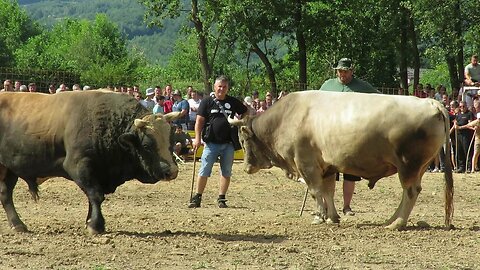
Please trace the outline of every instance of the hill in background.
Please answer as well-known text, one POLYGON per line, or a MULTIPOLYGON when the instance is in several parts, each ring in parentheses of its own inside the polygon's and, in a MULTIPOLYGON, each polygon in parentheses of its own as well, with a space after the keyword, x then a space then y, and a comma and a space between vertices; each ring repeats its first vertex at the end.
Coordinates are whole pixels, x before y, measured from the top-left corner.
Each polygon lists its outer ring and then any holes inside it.
POLYGON ((175 42, 177 39, 182 25, 186 21, 186 17, 182 17, 174 20, 168 20, 164 22, 164 27, 161 29, 157 27, 149 28, 144 20, 145 7, 140 4, 135 0, 84 0, 80 1, 60 0, 19 0, 19 5, 24 8, 32 19, 37 20, 40 24, 49 28, 57 22, 65 18, 80 18, 93 20, 98 13, 106 13, 110 20, 118 25, 120 30, 126 37, 130 48, 136 47, 143 52, 149 62, 153 64, 166 65, 174 47, 175 42))

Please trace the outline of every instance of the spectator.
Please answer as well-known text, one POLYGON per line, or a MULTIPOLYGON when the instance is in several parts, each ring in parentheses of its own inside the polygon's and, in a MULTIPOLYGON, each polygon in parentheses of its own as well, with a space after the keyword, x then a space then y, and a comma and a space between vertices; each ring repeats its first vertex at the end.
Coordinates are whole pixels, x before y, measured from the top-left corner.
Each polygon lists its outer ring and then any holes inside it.
POLYGON ((248 115, 256 115, 257 112, 256 111, 253 107, 252 105, 253 101, 252 97, 248 96, 247 95, 244 99, 244 105, 247 107, 248 111, 248 115))
POLYGON ((34 83, 29 83, 28 86, 28 91, 31 92, 36 92, 36 84, 34 83))
MULTIPOLYGON (((150 111, 153 111, 154 105, 155 107, 155 101, 151 98, 153 98, 155 93, 153 88, 150 88, 146 89, 146 98, 142 100, 140 100, 140 104, 142 105, 150 111)), ((136 93, 141 93, 139 92, 133 92, 136 93)))
POLYGON ((173 112, 180 112, 182 116, 178 119, 172 122, 176 125, 182 125, 183 129, 187 131, 187 125, 189 121, 189 105, 188 101, 184 100, 180 91, 179 90, 175 90, 172 95, 174 103, 172 109, 173 112))
POLYGON ((474 54, 476 55, 472 55, 471 60, 471 62, 465 67, 464 72, 465 79, 464 82, 465 86, 473 86, 480 87, 480 67, 478 64, 478 55, 474 54))
POLYGON ((65 92, 66 90, 66 85, 65 84, 61 84, 57 90, 56 89, 56 93, 65 92))
POLYGON ((5 87, 1 90, 0 91, 5 92, 11 92, 13 91, 13 87, 12 82, 11 80, 5 80, 3 86, 5 87))
POLYGON ((446 93, 442 95, 442 99, 440 101, 447 109, 448 111, 450 102, 449 97, 446 93))
POLYGON ((12 91, 17 92, 22 92, 20 88, 22 84, 21 81, 17 80, 14 82, 14 90, 12 91))
POLYGON ((133 88, 133 92, 140 92, 140 90, 139 85, 134 85, 133 88))
POLYGON ((472 162, 471 173, 475 173, 474 172, 479 170, 478 164, 478 160, 480 155, 480 103, 478 100, 474 102, 474 107, 477 111, 476 116, 477 119, 468 123, 467 126, 473 130, 474 130, 474 136, 475 134, 473 153, 472 162))
MULTIPOLYGON (((348 92, 377 93, 378 92, 372 85, 353 76, 354 71, 354 67, 351 59, 347 58, 341 58, 335 68, 337 77, 338 78, 329 79, 321 86, 320 90, 323 91, 348 92)), ((349 215, 351 216, 355 214, 352 210, 350 204, 353 197, 355 186, 355 181, 359 181, 362 179, 357 176, 347 174, 343 174, 344 181, 343 182, 343 198, 344 202, 343 207, 343 211, 344 215, 349 215)), ((339 178, 339 174, 337 174, 337 178, 339 178)))
POLYGON ((203 99, 198 110, 195 128, 195 138, 193 142, 194 149, 200 146, 202 131, 205 144, 201 159, 202 161, 198 176, 197 183, 196 194, 190 201, 189 208, 196 208, 201 206, 202 195, 206 186, 208 178, 211 176, 212 167, 215 162, 220 156, 220 166, 221 172, 219 194, 217 201, 219 208, 227 208, 226 199, 226 195, 231 179, 235 145, 239 146, 237 130, 231 127, 222 111, 229 115, 233 115, 238 114, 242 117, 246 115, 248 109, 240 101, 228 95, 229 87, 229 80, 224 76, 220 76, 215 80, 214 87, 214 97, 208 96, 203 99), (205 134, 207 129, 211 133, 205 134))
POLYGON ((173 107, 174 101, 173 103, 173 98, 171 99, 167 99, 165 96, 164 98, 164 102, 163 107, 164 109, 164 113, 168 113, 173 111, 173 107))
POLYGON ((186 90, 186 95, 185 93, 184 99, 188 101, 188 100, 192 98, 192 93, 194 90, 192 86, 188 86, 186 90))
POLYGON ((452 150, 451 152, 452 154, 451 159, 455 169, 458 163, 456 157, 457 141, 458 133, 454 126, 454 123, 457 115, 459 111, 459 105, 458 101, 454 100, 452 100, 451 102, 450 100, 449 111, 449 121, 451 129, 450 130, 450 138, 452 150))
POLYGON ((423 88, 423 84, 419 83, 416 87, 414 91, 414 96, 421 98, 425 98, 427 97, 426 93, 425 93, 423 88))
MULTIPOLYGON (((155 95, 153 99, 156 103, 158 97, 162 96, 163 93, 161 92, 163 92, 160 86, 155 86, 154 91, 155 95)), ((163 99, 164 101, 164 96, 163 99)))
POLYGON ((192 90, 190 94, 191 98, 189 100, 188 98, 189 108, 189 115, 188 130, 194 130, 196 117, 198 108, 201 102, 201 100, 200 96, 197 91, 193 90, 192 90))
POLYGON ((129 95, 133 96, 134 90, 133 92, 133 87, 130 87, 130 86, 126 88, 126 93, 129 95))
POLYGON ((174 150, 177 155, 182 157, 185 160, 188 154, 190 154, 190 150, 189 146, 191 146, 192 142, 191 138, 189 134, 184 132, 182 126, 180 125, 176 125, 175 127, 175 131, 173 136, 173 140, 175 144, 174 146, 174 150))
POLYGON ((172 89, 173 89, 171 84, 167 84, 165 87, 163 95, 164 95, 166 100, 170 100, 174 99, 172 97, 172 89))
POLYGON ((265 102, 267 108, 268 108, 272 106, 274 102, 272 94, 269 92, 266 93, 265 102))
POLYGON ((252 100, 253 98, 252 107, 256 110, 260 109, 259 108, 259 93, 258 91, 254 91, 252 94, 252 100))
POLYGON ((55 94, 56 92, 56 88, 54 84, 50 84, 48 90, 50 94, 55 94))
POLYGON ((459 173, 463 173, 470 168, 467 167, 471 165, 471 155, 467 157, 468 150, 473 133, 467 124, 474 120, 474 116, 472 112, 468 110, 467 104, 464 100, 459 103, 460 112, 456 116, 454 123, 454 128, 458 131, 457 142, 457 154, 458 166, 456 172, 459 173))
POLYGON ((19 90, 19 92, 28 92, 28 87, 25 85, 20 85, 19 90))
POLYGON ((401 87, 399 88, 398 89, 397 94, 400 95, 406 95, 405 90, 405 89, 401 87))
MULTIPOLYGON (((91 87, 87 85, 86 84, 83 88, 83 91, 86 91, 91 90, 91 87)), ((117 89, 115 86, 114 91, 117 92, 116 89, 117 89)))
POLYGON ((155 114, 159 113, 163 114, 165 113, 164 106, 165 101, 165 97, 160 95, 161 96, 155 96, 155 101, 156 103, 153 109, 153 113, 155 114))
POLYGON ((256 114, 259 115, 264 112, 268 109, 267 104, 267 102, 263 100, 260 100, 259 103, 259 109, 257 109, 256 114))
POLYGON ((72 91, 82 91, 82 90, 79 84, 74 84, 72 87, 72 91))
POLYGON ((446 90, 444 86, 441 84, 437 86, 437 90, 436 90, 434 98, 438 101, 440 101, 441 102, 443 98, 443 95, 446 94, 446 90))
POLYGON ((141 94, 142 93, 136 92, 135 93, 134 91, 133 96, 138 102, 144 106, 146 106, 142 104, 143 98, 141 94))

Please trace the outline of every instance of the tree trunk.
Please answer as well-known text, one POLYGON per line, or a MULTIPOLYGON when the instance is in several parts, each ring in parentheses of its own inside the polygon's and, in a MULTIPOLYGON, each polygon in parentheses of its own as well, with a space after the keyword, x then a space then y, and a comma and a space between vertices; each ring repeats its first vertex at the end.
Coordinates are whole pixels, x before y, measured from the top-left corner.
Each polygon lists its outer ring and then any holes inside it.
POLYGON ((399 50, 399 67, 400 83, 400 87, 404 88, 407 94, 408 92, 408 74, 407 70, 408 66, 407 58, 408 44, 408 30, 406 21, 408 20, 408 11, 404 9, 401 9, 400 37, 399 50))
POLYGON ((252 44, 252 51, 256 53, 257 54, 264 65, 270 82, 270 89, 273 94, 274 92, 276 96, 277 94, 277 88, 275 72, 266 54, 259 48, 257 44, 252 44))
POLYGON ((456 56, 452 55, 447 55, 446 57, 447 67, 448 65, 449 75, 452 88, 453 87, 458 87, 458 84, 456 85, 457 80, 458 82, 458 78, 457 65, 456 56))
POLYGON ((296 33, 296 37, 298 49, 299 76, 299 90, 303 90, 307 89, 307 51, 306 40, 303 31, 303 18, 302 13, 303 7, 302 0, 298 0, 296 6, 295 19, 297 26, 296 33))
POLYGON ((199 58, 201 62, 204 84, 204 88, 205 93, 210 93, 212 90, 210 79, 211 79, 211 71, 212 69, 209 63, 208 58, 207 45, 207 41, 203 27, 203 24, 199 18, 198 13, 198 0, 192 0, 191 3, 192 7, 191 20, 193 23, 198 36, 198 48, 199 58))
POLYGON ((457 71, 458 77, 457 75, 456 80, 451 82, 452 84, 452 90, 454 86, 455 88, 456 86, 459 90, 462 83, 463 83, 465 79, 464 74, 464 55, 463 50, 464 42, 462 36, 462 30, 463 32, 462 24, 463 20, 460 8, 460 3, 456 2, 454 11, 457 19, 455 23, 455 32, 457 43, 456 41, 457 50, 456 57, 457 71))
POLYGON ((409 19, 409 25, 408 23, 409 29, 409 35, 411 39, 412 43, 413 64, 414 71, 413 92, 419 83, 420 69, 420 55, 417 42, 417 37, 415 27, 414 20, 412 16, 410 16, 409 19))

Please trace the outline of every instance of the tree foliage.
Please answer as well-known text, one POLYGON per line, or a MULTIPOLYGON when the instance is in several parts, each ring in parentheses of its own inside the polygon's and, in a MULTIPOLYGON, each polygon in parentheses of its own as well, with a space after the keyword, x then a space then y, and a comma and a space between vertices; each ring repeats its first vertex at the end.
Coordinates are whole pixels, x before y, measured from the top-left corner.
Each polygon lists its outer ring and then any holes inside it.
POLYGON ((129 54, 125 41, 115 25, 104 15, 98 15, 94 21, 67 19, 55 25, 51 31, 46 31, 40 35, 31 38, 25 45, 20 47, 16 52, 17 65, 22 68, 53 69, 69 71, 79 74, 82 80, 92 85, 103 86, 110 84, 122 84, 135 82, 136 69, 142 62, 138 56, 129 54))
MULTIPOLYGON (((333 76, 332 66, 342 57, 351 57, 355 63, 355 75, 377 86, 396 87, 407 83, 407 66, 416 69, 414 83, 418 83, 419 67, 435 69, 425 73, 423 80, 438 80, 445 84, 445 78, 449 78, 451 88, 457 86, 463 79, 463 67, 472 54, 480 51, 478 2, 463 0, 367 0, 363 1, 333 0, 318 1, 314 0, 161 0, 115 1, 99 0, 77 1, 59 4, 59 0, 38 1, 24 0, 22 4, 29 2, 29 11, 47 25, 52 25, 52 29, 41 34, 25 31, 36 27, 19 27, 31 21, 21 15, 6 18, 15 18, 14 24, 0 34, 0 57, 3 63, 14 64, 12 46, 19 48, 15 54, 19 66, 70 70, 82 73, 82 80, 115 83, 139 81, 153 85, 156 79, 167 82, 180 81, 196 81, 209 90, 209 83, 216 75, 223 73, 232 76, 235 94, 243 95, 257 89, 261 92, 283 90, 318 89, 324 80, 333 76), (149 35, 159 35, 163 39, 156 41, 149 40, 149 35), (153 65, 145 66, 140 55, 147 58, 153 65), (20 47, 15 39, 22 41, 20 33, 27 33, 20 47), (154 28, 147 28, 145 23, 139 21, 143 19, 154 28), (98 12, 106 14, 101 17, 93 16, 98 12), (88 17, 89 21, 77 20, 88 17), (175 31, 175 36, 167 34, 175 31), (147 48, 142 55, 142 48, 147 48)), ((7 13, 7 8, 16 4, 12 1, 0 0, 7 4, 0 7, 0 12, 7 13)))
POLYGON ((0 22, 1 20, 0 29, 0 66, 10 66, 14 64, 14 51, 31 37, 40 33, 41 29, 37 23, 29 18, 25 11, 21 9, 16 1, 10 0, 0 0, 0 22))

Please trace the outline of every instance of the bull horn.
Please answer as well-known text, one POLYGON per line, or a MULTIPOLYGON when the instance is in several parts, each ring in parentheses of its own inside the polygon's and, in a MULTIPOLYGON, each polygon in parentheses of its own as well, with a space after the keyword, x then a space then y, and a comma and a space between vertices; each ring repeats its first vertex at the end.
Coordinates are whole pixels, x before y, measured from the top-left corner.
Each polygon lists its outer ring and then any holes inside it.
POLYGON ((181 116, 181 112, 172 112, 168 113, 163 116, 165 121, 172 121, 180 118, 181 116))
POLYGON ((135 119, 134 122, 135 127, 140 128, 141 128, 145 127, 148 123, 147 121, 140 119, 135 119))
POLYGON ((246 121, 245 117, 244 119, 233 119, 229 117, 228 116, 228 121, 231 126, 244 126, 246 125, 246 121))

